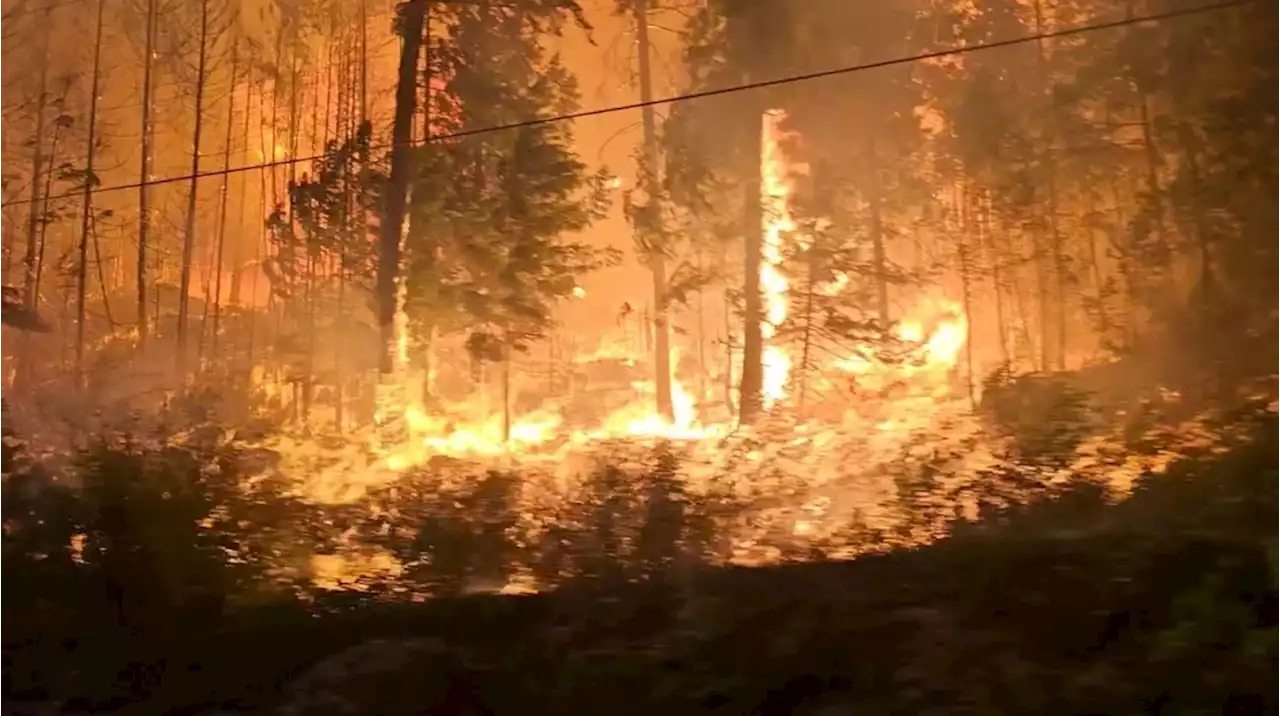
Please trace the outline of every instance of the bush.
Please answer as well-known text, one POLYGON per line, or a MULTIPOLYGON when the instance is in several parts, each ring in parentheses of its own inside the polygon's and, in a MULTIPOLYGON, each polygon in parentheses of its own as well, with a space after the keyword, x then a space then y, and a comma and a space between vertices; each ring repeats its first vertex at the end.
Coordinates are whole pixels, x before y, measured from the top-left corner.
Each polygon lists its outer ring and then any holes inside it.
MULTIPOLYGON (((991 507, 982 520, 952 522, 949 535, 929 546, 888 550, 848 562, 751 569, 694 567, 719 555, 716 539, 743 508, 725 495, 689 491, 672 456, 658 450, 637 479, 633 469, 604 464, 567 495, 530 477, 492 471, 474 479, 453 479, 443 469, 410 474, 358 506, 319 508, 291 499, 286 483, 246 479, 244 452, 228 447, 145 450, 126 443, 92 449, 79 460, 80 488, 64 488, 31 468, 5 480, 5 694, 132 708, 137 713, 177 713, 218 704, 260 709, 290 698, 283 684, 327 657, 371 640, 433 638, 444 644, 446 661, 490 706, 550 713, 697 711, 792 713, 840 708, 862 713, 1135 713, 1258 713, 1276 709, 1269 680, 1276 658, 1276 419, 1268 414, 1227 454, 1191 456, 1161 475, 1148 475, 1118 504, 1095 483, 1082 479, 991 507), (340 547, 391 550, 406 570, 369 591, 316 591, 300 585, 308 558, 340 547), (497 585, 523 574, 559 590, 532 597, 460 596, 480 584, 497 585)), ((426 662, 367 680, 349 694, 413 694, 426 662)), ((423 705, 406 696, 394 705, 409 714, 423 705)), ((906 479, 903 494, 937 487, 906 479)))

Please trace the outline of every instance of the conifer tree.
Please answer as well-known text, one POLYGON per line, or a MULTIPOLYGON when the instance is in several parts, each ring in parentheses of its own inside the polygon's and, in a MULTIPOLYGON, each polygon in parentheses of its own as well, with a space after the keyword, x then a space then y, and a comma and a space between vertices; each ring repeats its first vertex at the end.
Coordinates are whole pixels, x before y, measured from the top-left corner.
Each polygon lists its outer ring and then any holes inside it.
POLYGON ((578 102, 575 79, 556 56, 543 49, 541 34, 558 31, 578 14, 573 6, 534 3, 519 8, 471 5, 444 6, 432 17, 447 31, 433 34, 428 66, 437 86, 428 85, 431 135, 463 134, 455 138, 429 142, 417 152, 415 163, 420 169, 411 190, 410 231, 405 247, 409 305, 420 346, 436 333, 461 335, 474 362, 508 364, 513 353, 544 336, 552 324, 554 303, 571 296, 581 274, 618 258, 567 238, 604 214, 608 176, 590 173, 573 149, 572 124, 556 121, 528 122, 573 112, 578 102), (506 125, 521 125, 507 130, 468 132, 506 125))

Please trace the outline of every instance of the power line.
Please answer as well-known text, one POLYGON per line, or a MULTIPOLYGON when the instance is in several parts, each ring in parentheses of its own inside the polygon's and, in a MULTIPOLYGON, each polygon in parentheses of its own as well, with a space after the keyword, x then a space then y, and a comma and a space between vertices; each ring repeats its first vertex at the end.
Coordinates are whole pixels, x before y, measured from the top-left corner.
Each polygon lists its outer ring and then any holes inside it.
MULTIPOLYGON (((997 49, 1121 28, 1146 23, 1161 22, 1255 4, 1259 0, 1226 0, 1219 3, 1039 33, 1008 39, 813 72, 642 101, 449 133, 430 136, 425 140, 409 142, 409 146, 581 119, 663 105, 840 76, 849 74, 936 59, 965 55, 981 51, 997 49)), ((297 157, 132 183, 95 188, 92 194, 139 189, 145 186, 158 186, 290 165, 321 160, 325 154, 297 157)), ((30 203, 30 199, 16 199, 0 204, 0 208, 30 203)), ((53 200, 84 195, 82 190, 48 197, 53 200)), ((376 151, 395 149, 394 143, 372 147, 376 151)))

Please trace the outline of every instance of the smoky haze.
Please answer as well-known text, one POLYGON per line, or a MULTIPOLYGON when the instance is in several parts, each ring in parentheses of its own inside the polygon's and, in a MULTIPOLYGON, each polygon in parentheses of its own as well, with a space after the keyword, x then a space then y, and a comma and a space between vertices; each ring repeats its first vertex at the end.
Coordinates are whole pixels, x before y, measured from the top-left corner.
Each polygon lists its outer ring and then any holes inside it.
POLYGON ((411 56, 396 31, 396 3, 240 0, 48 0, 4 5, 4 282, 49 331, 7 335, 4 379, 20 418, 47 429, 92 418, 83 430, 165 407, 193 382, 232 380, 239 412, 266 396, 274 422, 312 430, 371 430, 385 418, 450 453, 480 432, 487 450, 525 433, 534 442, 570 435, 567 403, 582 399, 580 364, 619 361, 617 404, 583 407, 586 433, 721 435, 775 408, 797 421, 845 421, 869 388, 919 380, 974 410, 991 382, 1023 374, 1086 374, 1109 389, 1138 375, 1197 370, 1226 358, 1189 352, 1180 333, 1238 316, 1251 336, 1265 334, 1272 264, 1253 237, 1272 220, 1222 196, 1260 191, 1269 176, 1233 187, 1221 122, 1202 119, 1222 105, 1273 122, 1253 73, 1252 4, 956 3, 664 3, 512 4, 425 2, 423 36, 411 56), (1186 65, 1182 47, 1210 52, 1216 64, 1186 65), (388 152, 397 122, 417 147, 388 152), (392 190, 407 197, 403 218, 390 211, 392 190))

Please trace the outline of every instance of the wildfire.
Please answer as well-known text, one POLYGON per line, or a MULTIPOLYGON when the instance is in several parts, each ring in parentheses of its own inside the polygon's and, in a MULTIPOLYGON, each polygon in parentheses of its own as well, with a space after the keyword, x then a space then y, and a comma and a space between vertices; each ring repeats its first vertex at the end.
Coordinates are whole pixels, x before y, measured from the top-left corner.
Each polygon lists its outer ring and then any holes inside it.
POLYGON ((761 327, 762 336, 766 343, 763 358, 764 376, 761 395, 767 408, 785 398, 791 364, 791 360, 784 347, 771 344, 788 313, 788 282, 781 269, 785 236, 796 228, 791 216, 789 204, 790 192, 785 161, 780 144, 780 123, 784 115, 780 110, 764 113, 762 129, 761 197, 764 211, 763 226, 762 258, 760 278, 764 307, 764 320, 761 327))
MULTIPOLYGON (((376 484, 439 456, 565 463, 566 451, 591 451, 591 444, 606 440, 667 440, 687 443, 694 452, 709 456, 722 451, 721 441, 735 431, 733 416, 700 414, 699 405, 676 375, 672 382, 673 418, 658 415, 653 382, 635 379, 630 386, 632 400, 622 407, 604 412, 591 428, 566 425, 564 406, 546 402, 535 410, 516 413, 491 398, 492 385, 466 404, 426 407, 418 397, 428 376, 413 373, 403 292, 399 286, 396 315, 395 370, 378 385, 375 433, 361 438, 346 436, 353 447, 330 456, 322 467, 316 459, 294 460, 324 486, 325 499, 345 499, 353 483, 376 484)), ((789 442, 827 450, 851 430, 875 439, 865 449, 885 450, 886 456, 933 420, 968 332, 963 313, 947 300, 935 298, 921 301, 897 327, 897 337, 907 348, 907 357, 887 361, 870 349, 843 357, 829 357, 817 378, 841 404, 854 401, 816 423, 812 420, 799 424, 789 442), (847 382, 860 388, 856 396, 842 387, 847 382)), ((761 127, 761 197, 764 213, 761 230, 762 264, 764 403, 771 410, 787 412, 793 358, 778 329, 788 317, 790 287, 783 269, 788 240, 804 245, 791 212, 791 167, 782 145, 782 111, 765 113, 761 127)), ((614 361, 625 370, 640 370, 647 361, 629 333, 618 340, 604 341, 592 355, 575 359, 577 367, 596 361, 614 361)), ((849 277, 838 276, 827 289, 837 291, 849 277)), ((302 450, 302 439, 280 447, 292 452, 302 450)))

